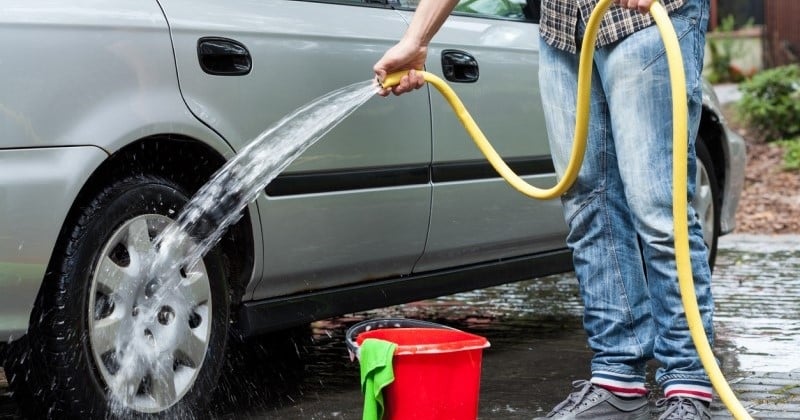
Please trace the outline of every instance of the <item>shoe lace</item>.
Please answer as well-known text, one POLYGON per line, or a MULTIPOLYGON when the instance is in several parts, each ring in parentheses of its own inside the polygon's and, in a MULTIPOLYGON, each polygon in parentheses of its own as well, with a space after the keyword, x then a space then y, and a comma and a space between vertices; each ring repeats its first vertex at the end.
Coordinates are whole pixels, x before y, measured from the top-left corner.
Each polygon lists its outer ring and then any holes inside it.
POLYGON ((548 415, 548 418, 561 413, 566 413, 583 402, 593 389, 593 384, 586 380, 577 380, 572 382, 572 387, 578 389, 569 394, 567 398, 552 409, 552 410, 548 415))
POLYGON ((704 412, 703 408, 699 406, 700 402, 690 398, 680 397, 660 398, 656 403, 656 407, 660 407, 667 406, 665 411, 659 418, 659 420, 681 420, 695 418, 702 418, 704 412))

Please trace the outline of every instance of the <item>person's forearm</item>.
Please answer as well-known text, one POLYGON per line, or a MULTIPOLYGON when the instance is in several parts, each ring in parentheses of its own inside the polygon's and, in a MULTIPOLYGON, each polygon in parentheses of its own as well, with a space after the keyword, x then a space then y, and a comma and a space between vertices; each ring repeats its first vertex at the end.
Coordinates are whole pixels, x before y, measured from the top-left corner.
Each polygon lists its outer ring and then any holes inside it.
POLYGON ((404 37, 416 43, 421 46, 427 46, 454 8, 459 0, 422 0, 417 7, 408 29, 404 37))

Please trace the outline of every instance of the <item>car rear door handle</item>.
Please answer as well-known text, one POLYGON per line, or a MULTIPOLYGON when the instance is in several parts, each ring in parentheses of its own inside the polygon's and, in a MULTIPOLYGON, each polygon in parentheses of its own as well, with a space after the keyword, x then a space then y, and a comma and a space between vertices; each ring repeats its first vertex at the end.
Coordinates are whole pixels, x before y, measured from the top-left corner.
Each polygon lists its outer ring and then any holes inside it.
POLYGON ((477 81, 479 77, 479 69, 477 61, 472 55, 466 52, 458 50, 451 50, 447 49, 442 51, 441 56, 443 75, 448 81, 462 83, 472 83, 477 81))
POLYGON ((199 64, 203 71, 209 74, 215 75, 234 76, 245 75, 249 73, 252 67, 252 60, 248 50, 242 43, 231 39, 216 37, 199 38, 197 48, 199 64))

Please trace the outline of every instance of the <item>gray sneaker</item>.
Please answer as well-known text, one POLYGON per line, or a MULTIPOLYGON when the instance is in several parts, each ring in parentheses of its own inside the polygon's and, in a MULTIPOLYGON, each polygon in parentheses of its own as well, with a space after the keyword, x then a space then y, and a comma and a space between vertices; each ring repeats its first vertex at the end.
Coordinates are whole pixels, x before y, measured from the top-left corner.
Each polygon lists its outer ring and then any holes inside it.
POLYGON ((668 399, 661 399, 656 402, 656 407, 660 408, 665 406, 665 410, 658 420, 711 420, 710 410, 704 403, 699 400, 683 397, 673 397, 668 399))
POLYGON ((610 392, 585 380, 573 381, 573 387, 577 389, 569 395, 566 400, 560 403, 545 417, 540 417, 533 420, 554 419, 568 420, 577 419, 630 420, 650 420, 650 412, 647 397, 642 397, 631 399, 622 399, 610 392))

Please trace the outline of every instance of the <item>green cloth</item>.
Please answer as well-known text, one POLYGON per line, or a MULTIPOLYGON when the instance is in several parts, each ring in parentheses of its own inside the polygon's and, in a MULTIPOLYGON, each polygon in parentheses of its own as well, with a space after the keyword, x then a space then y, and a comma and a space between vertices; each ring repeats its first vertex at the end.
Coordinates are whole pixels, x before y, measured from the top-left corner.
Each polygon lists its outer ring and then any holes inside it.
POLYGON ((393 355, 397 345, 391 342, 383 340, 368 338, 361 343, 359 350, 359 356, 361 380, 361 388, 364 395, 363 420, 382 420, 385 409, 382 390, 394 381, 394 376, 392 364, 393 355))

